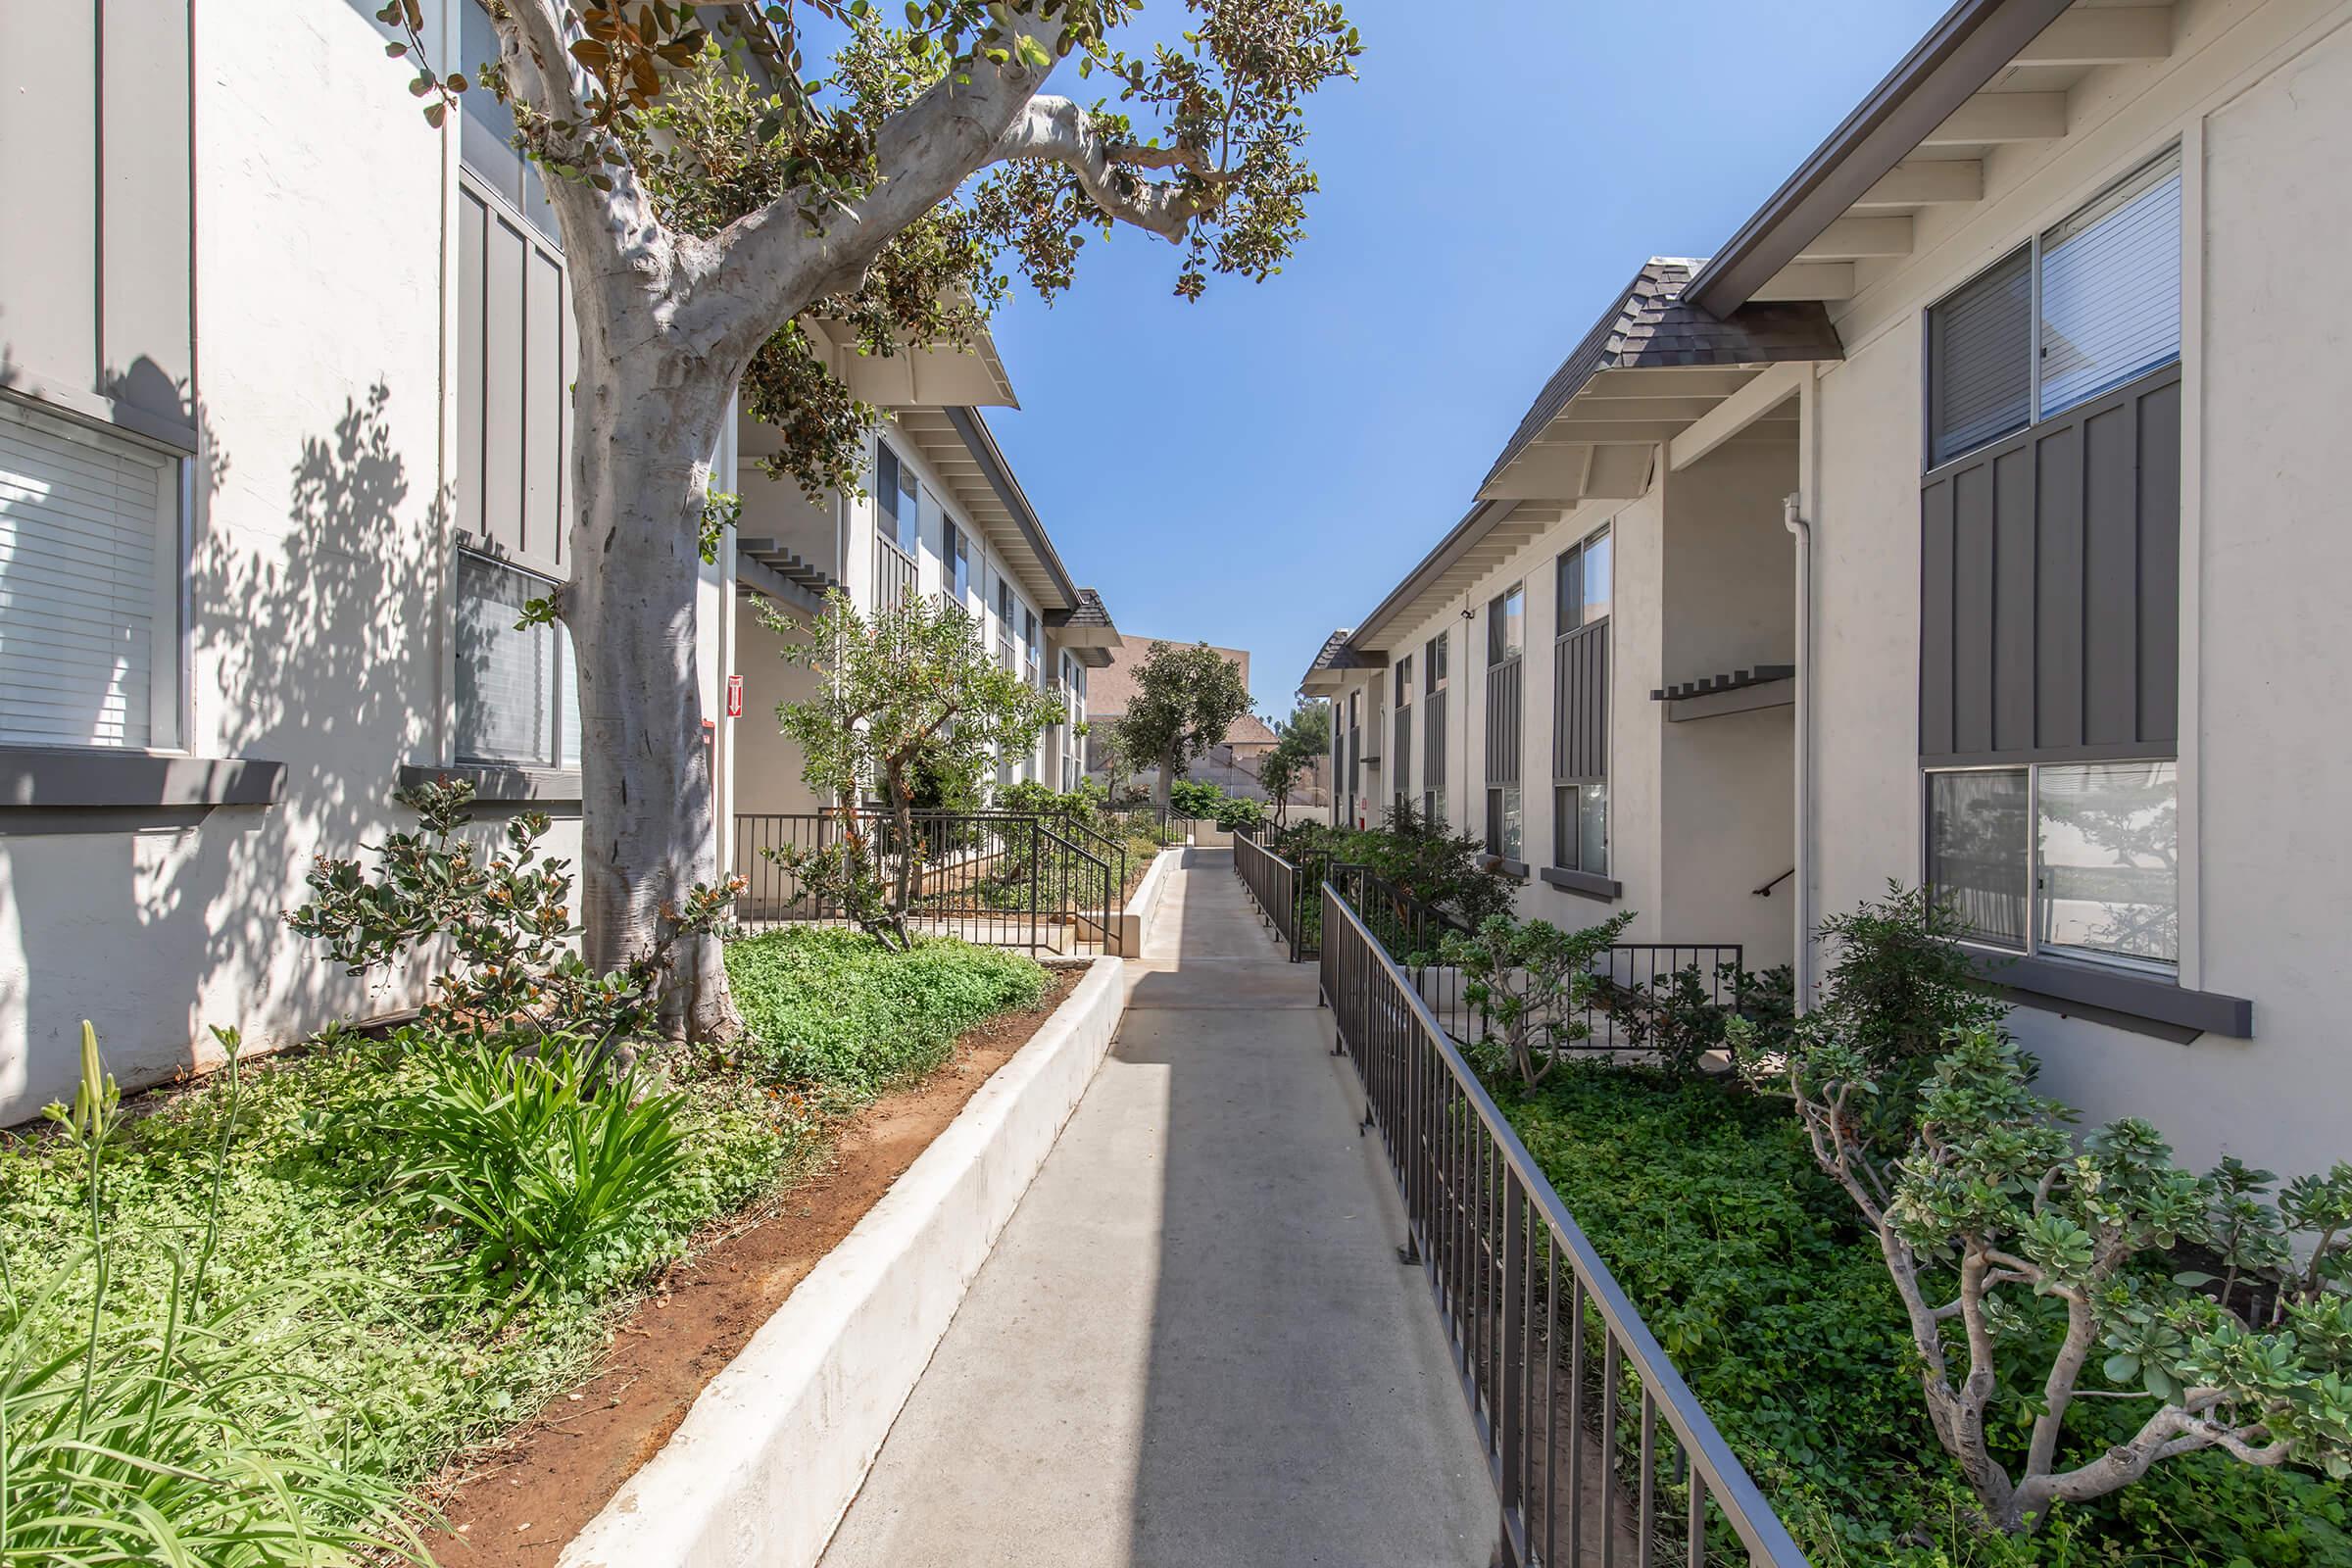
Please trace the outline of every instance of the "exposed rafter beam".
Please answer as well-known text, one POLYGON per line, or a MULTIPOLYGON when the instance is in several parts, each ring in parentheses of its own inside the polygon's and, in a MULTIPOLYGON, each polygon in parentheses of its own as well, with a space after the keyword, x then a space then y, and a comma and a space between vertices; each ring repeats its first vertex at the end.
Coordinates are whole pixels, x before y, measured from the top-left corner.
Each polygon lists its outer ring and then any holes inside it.
POLYGON ((1907 216, 1846 217, 1833 221, 1798 253, 1797 262, 1836 261, 1909 256, 1913 245, 1912 219, 1907 216))
POLYGON ((1761 302, 1801 300, 1834 301, 1852 298, 1856 287, 1852 263, 1796 263, 1785 268, 1757 289, 1750 297, 1761 302))
POLYGON ((2173 20, 2170 6, 2084 9, 2078 7, 2060 16, 2015 57, 2017 65, 2087 66, 2160 60, 2169 57, 2172 47, 2173 20))
POLYGON ((1964 102, 1952 115, 1920 142, 1922 146, 1961 146, 2063 139, 2068 129, 2066 94, 2059 92, 2019 92, 2015 93, 1979 93, 1964 102))
POLYGON ((1732 395, 1754 376, 1755 370, 1738 368, 1638 368, 1601 370, 1579 396, 1580 401, 1653 398, 1674 399, 1695 397, 1718 398, 1732 395))
POLYGON ((1781 430, 1793 430, 1786 421, 1785 411, 1814 368, 1808 363, 1788 363, 1773 367, 1670 442, 1669 465, 1675 470, 1683 469, 1771 416, 1784 416, 1771 427, 1781 430))
POLYGON ((1853 211, 1863 213, 1886 209, 1908 209, 1926 205, 1975 203, 1983 198, 1983 163, 1977 160, 1918 161, 1901 162, 1881 178, 1854 204, 1853 211))

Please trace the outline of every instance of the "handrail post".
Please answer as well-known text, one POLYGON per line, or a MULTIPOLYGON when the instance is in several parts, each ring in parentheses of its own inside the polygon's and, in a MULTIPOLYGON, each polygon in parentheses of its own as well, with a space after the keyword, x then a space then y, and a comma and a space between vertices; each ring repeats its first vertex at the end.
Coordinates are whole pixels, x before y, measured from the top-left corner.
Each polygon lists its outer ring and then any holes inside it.
POLYGON ((1523 1473, 1525 1409, 1524 1379, 1526 1362, 1527 1219, 1526 1192, 1517 1171, 1505 1166, 1501 1207, 1503 1234, 1501 1324, 1502 1349, 1501 1386, 1498 1392, 1498 1482, 1506 1527, 1524 1504, 1523 1473))

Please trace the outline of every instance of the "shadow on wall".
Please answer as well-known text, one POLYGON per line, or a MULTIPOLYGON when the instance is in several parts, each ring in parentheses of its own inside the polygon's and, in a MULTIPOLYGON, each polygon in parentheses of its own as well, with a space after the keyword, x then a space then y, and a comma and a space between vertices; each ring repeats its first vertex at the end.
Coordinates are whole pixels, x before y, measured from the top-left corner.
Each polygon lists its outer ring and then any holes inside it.
POLYGON ((189 748, 199 755, 277 760, 286 766, 279 806, 220 808, 133 829, 0 840, 0 965, 13 932, 23 967, 0 970, 0 1042, 24 1041, 20 1060, 0 1060, 0 1124, 24 1118, 71 1085, 79 1018, 96 1020, 114 1072, 127 1086, 153 1084, 214 1060, 207 1024, 239 1024, 257 1048, 281 1047, 334 1016, 379 1010, 401 999, 343 975, 282 925, 314 855, 353 856, 404 815, 388 803, 399 763, 429 745, 439 685, 436 597, 445 501, 426 492, 421 506, 394 432, 391 391, 380 382, 348 404, 328 434, 306 437, 281 492, 263 482, 244 490, 202 408, 188 599, 192 616, 185 680, 197 718, 189 748))

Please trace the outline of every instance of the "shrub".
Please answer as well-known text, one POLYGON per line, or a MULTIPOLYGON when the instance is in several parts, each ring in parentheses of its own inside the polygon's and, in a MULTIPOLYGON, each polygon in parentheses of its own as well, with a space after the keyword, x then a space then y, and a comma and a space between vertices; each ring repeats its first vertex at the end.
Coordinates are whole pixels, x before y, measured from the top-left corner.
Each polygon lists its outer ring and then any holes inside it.
POLYGON ((1218 802, 1212 817, 1217 828, 1228 833, 1260 827, 1266 820, 1266 813, 1262 804, 1247 798, 1229 797, 1218 802))
POLYGON ((1998 1028, 2008 1008, 1988 992, 1958 941, 1970 928, 1952 906, 1923 889, 1906 890, 1890 880, 1886 897, 1822 921, 1818 934, 1834 947, 1835 956, 1824 978, 1824 1001, 1818 1021, 1834 1029, 1879 1073, 1898 1076, 1935 1060, 1952 1037, 1977 1029, 1998 1028))
POLYGON ((1634 917, 1630 910, 1594 926, 1569 932, 1542 920, 1519 921, 1502 914, 1490 915, 1469 936, 1449 933, 1441 944, 1440 962, 1457 967, 1463 977, 1463 1000, 1478 1010, 1486 1031, 1477 1049, 1516 1073, 1525 1088, 1537 1087, 1558 1062, 1560 1052, 1592 1034, 1585 1012, 1595 984, 1592 967, 1634 917))
POLYGON ((1761 1055, 1786 1051, 1794 1024, 1793 972, 1785 964, 1756 975, 1729 961, 1718 964, 1712 983, 1697 963, 1653 976, 1647 985, 1603 984, 1594 1001, 1611 1018, 1621 1048, 1679 1075, 1700 1070, 1710 1053, 1731 1054, 1734 1042, 1729 1023, 1734 1016, 1747 1019, 1746 1049, 1761 1055))
POLYGON ((1177 817, 1195 820, 1213 820, 1220 807, 1228 798, 1220 787, 1213 784, 1179 778, 1170 785, 1170 811, 1177 817))
POLYGON ((326 943, 326 956, 355 976, 390 967, 446 938, 455 966, 435 977, 421 1019, 428 1032, 511 1043, 552 1035, 577 1036, 604 1052, 655 1029, 662 982, 676 943, 711 932, 742 883, 695 887, 684 908, 672 911, 661 940, 618 971, 596 975, 573 950, 568 862, 539 853, 552 822, 543 812, 520 812, 507 824, 503 848, 482 860, 483 847, 466 836, 473 786, 460 779, 403 788, 395 798, 419 815, 418 832, 392 834, 376 852, 372 876, 354 861, 318 857, 305 878, 313 899, 284 916, 291 930, 326 943))
POLYGON ((2092 1500, 2136 1482, 2153 1464, 2210 1447, 2256 1466, 2302 1462, 2340 1480, 2352 1472, 2352 1162, 2288 1185, 2274 1210, 2259 1200, 2273 1177, 2235 1164, 2201 1179, 2178 1168, 2153 1126, 2131 1118, 2096 1129, 2077 1146, 2064 1129, 2073 1112, 2033 1091, 2031 1062, 1989 1027, 1963 1034, 1934 1065, 1910 1139, 1888 1140, 1884 1121, 1852 1113, 1879 1094, 1871 1056, 1834 1031, 1805 1027, 1779 1082, 1791 1094, 1816 1161, 1844 1191, 1875 1238, 1909 1323, 1930 1418, 1993 1529, 2024 1534, 2045 1523, 2055 1505, 2092 1500), (2092 1392, 2137 1402, 2135 1427, 2092 1455, 2067 1452, 2066 1420, 2076 1398, 2092 1392), (2238 1270, 2279 1271, 2293 1231, 2313 1238, 2307 1265, 2273 1286, 2267 1313, 2230 1297, 2238 1270), (2035 1389, 2022 1454, 1988 1425, 1988 1412, 2012 1377, 2035 1389), (2171 1255, 2181 1242, 2219 1246, 2233 1277, 2175 1271, 2171 1255), (2080 1379, 2102 1348, 2104 1377, 2124 1392, 2082 1390, 2080 1379))
POLYGON ((378 1128, 389 1140, 389 1189, 430 1219, 456 1226, 470 1242, 462 1276, 469 1288, 511 1297, 513 1306, 553 1291, 586 1295, 635 1272, 649 1260, 640 1220, 685 1161, 676 1094, 639 1096, 633 1076, 607 1082, 588 1044, 560 1040, 530 1054, 491 1053, 466 1043, 439 1042, 411 1030, 401 1044, 424 1055, 423 1080, 388 1102, 378 1128))
POLYGON ((1442 819, 1422 813, 1406 803, 1392 810, 1381 827, 1366 829, 1337 828, 1305 821, 1277 832, 1274 848, 1305 873, 1319 875, 1332 864, 1362 864, 1394 885, 1407 897, 1474 929, 1491 915, 1512 911, 1515 884, 1509 877, 1483 865, 1483 848, 1477 839, 1452 833, 1442 819))
POLYGON ((1006 1007, 1034 1005, 1044 995, 1048 976, 1039 964, 1022 955, 942 939, 919 940, 909 951, 894 954, 840 928, 794 927, 731 944, 726 951, 730 983, 748 1027, 742 1049, 764 1076, 867 1097, 940 1063, 961 1033, 1006 1007))
POLYGON ((171 1276, 158 1322, 124 1316, 111 1289, 121 1244, 108 1227, 105 1177, 123 1129, 115 1083, 102 1070, 94 1031, 84 1022, 81 1083, 73 1106, 53 1105, 48 1114, 81 1163, 86 1212, 84 1241, 42 1276, 21 1287, 12 1272, 0 1272, 0 1545, 8 1559, 60 1566, 118 1562, 220 1563, 293 1568, 387 1557, 425 1563, 397 1487, 350 1465, 349 1447, 315 1407, 337 1392, 291 1373, 288 1359, 309 1330, 281 1328, 303 1317, 300 1298, 249 1300, 220 1294, 209 1272, 220 1237, 222 1175, 237 1117, 237 1041, 227 1032, 226 1114, 201 1228, 190 1242, 167 1241, 171 1276), (60 1297, 88 1301, 79 1339, 62 1346, 49 1333, 60 1297))

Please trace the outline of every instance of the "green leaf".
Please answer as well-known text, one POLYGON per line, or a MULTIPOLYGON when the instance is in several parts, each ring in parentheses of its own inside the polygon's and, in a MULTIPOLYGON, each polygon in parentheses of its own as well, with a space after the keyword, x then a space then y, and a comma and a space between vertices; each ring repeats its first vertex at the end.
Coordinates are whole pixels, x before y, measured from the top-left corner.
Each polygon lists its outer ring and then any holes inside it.
POLYGON ((2109 1356, 2103 1363, 2102 1370, 2109 1382, 2128 1387, 2137 1379, 2140 1368, 2140 1357, 2128 1353, 2120 1353, 2109 1356))

